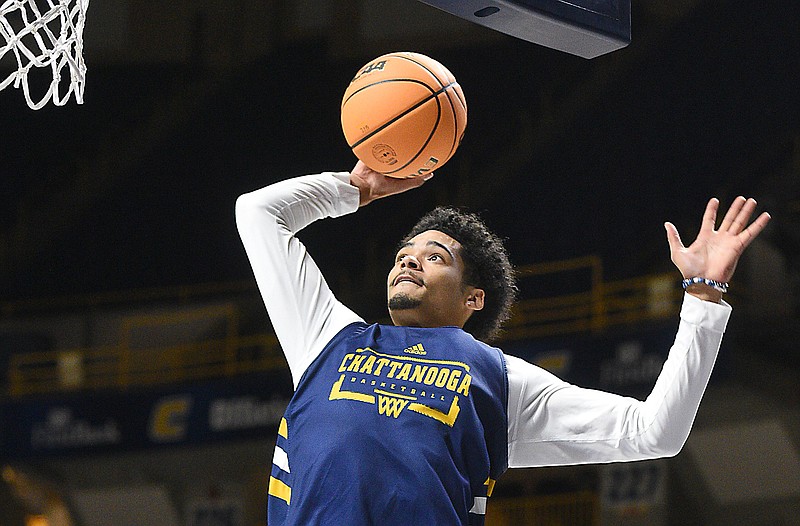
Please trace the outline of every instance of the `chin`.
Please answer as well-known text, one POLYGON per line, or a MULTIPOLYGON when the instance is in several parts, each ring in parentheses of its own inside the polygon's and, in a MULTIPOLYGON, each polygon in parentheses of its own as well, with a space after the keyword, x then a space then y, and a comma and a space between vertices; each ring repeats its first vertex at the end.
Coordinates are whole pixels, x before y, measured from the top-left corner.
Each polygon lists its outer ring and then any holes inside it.
POLYGON ((388 299, 388 308, 390 312, 395 311, 415 309, 421 305, 422 301, 418 298, 414 298, 404 293, 398 293, 388 299))

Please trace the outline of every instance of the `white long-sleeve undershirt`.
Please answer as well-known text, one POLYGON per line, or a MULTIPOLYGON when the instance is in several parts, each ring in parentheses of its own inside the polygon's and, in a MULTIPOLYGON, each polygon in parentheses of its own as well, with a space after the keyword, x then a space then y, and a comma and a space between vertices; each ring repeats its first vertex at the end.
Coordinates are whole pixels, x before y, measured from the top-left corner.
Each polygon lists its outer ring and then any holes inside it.
MULTIPOLYGON (((529 467, 639 460, 674 455, 681 449, 686 440, 711 373, 731 309, 727 304, 715 304, 685 295, 677 334, 661 373, 650 395, 643 401, 595 390, 581 388, 563 381, 546 371, 517 357, 505 355, 509 385, 508 408, 508 467, 529 467)), ((295 234, 315 220, 356 212, 359 204, 359 190, 349 184, 349 174, 326 172, 282 181, 239 197, 236 204, 237 226, 270 318, 287 360, 296 387, 306 369, 335 335, 348 324, 363 320, 335 298, 317 266, 295 234)))

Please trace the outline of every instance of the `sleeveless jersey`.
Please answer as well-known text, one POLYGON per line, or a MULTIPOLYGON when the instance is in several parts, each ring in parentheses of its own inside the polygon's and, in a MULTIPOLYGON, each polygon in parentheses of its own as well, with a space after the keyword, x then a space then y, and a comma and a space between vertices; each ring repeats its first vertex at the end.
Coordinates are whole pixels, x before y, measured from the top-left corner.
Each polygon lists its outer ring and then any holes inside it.
POLYGON ((457 327, 417 328, 355 323, 346 326, 331 340, 301 378, 280 425, 270 481, 267 524, 304 526, 483 525, 487 499, 496 480, 507 468, 507 376, 502 352, 479 341, 457 327))

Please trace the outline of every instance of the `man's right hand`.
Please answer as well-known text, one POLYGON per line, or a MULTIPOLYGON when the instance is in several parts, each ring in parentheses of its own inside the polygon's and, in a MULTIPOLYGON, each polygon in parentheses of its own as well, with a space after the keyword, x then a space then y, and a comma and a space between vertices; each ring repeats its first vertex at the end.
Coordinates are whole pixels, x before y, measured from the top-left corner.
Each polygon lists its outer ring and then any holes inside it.
POLYGON ((435 175, 431 172, 423 176, 404 179, 390 177, 377 172, 366 166, 360 159, 350 173, 350 184, 358 188, 360 192, 360 199, 359 206, 363 206, 377 199, 391 195, 397 194, 420 186, 435 175))

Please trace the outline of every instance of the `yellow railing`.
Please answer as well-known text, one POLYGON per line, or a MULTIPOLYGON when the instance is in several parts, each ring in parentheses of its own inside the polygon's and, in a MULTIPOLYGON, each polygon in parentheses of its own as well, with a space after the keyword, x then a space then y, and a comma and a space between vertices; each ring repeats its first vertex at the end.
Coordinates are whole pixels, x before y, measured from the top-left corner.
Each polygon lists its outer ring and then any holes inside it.
POLYGON ((488 509, 485 522, 486 526, 597 526, 600 522, 599 502, 597 496, 590 492, 579 492, 575 493, 525 498, 489 499, 488 509))
POLYGON ((279 350, 277 339, 271 333, 180 344, 168 347, 141 348, 134 350, 114 346, 83 348, 12 355, 9 367, 9 389, 12 397, 41 393, 86 389, 120 388, 203 379, 219 378, 269 370, 285 366, 285 361, 279 350))
MULTIPOLYGON (((9 395, 16 397, 39 393, 87 389, 118 388, 224 377, 285 367, 285 362, 274 334, 240 335, 237 307, 231 304, 216 306, 131 316, 123 321, 118 344, 113 345, 16 354, 9 357, 9 395), (197 338, 194 327, 214 325, 217 336, 197 338)), ((596 256, 522 267, 519 271, 520 283, 545 278, 549 283, 562 282, 567 293, 536 299, 521 299, 514 308, 512 317, 507 324, 503 339, 507 341, 602 330, 610 326, 664 318, 677 313, 681 295, 673 274, 661 274, 614 282, 603 282, 601 261, 596 256)))
POLYGON ((6 301, 0 301, 0 316, 10 316, 46 312, 71 311, 75 309, 98 309, 111 305, 116 306, 123 305, 144 304, 167 301, 175 305, 186 305, 198 301, 199 298, 228 296, 251 293, 255 285, 252 280, 212 283, 166 287, 143 288, 125 291, 103 292, 37 299, 6 301))
POLYGON ((591 256, 564 261, 522 267, 518 272, 521 283, 529 279, 545 279, 572 286, 567 293, 532 299, 521 298, 514 306, 512 316, 505 328, 504 340, 517 340, 592 331, 597 332, 612 326, 659 319, 674 315, 677 311, 682 295, 674 273, 657 274, 606 283, 602 279, 602 264, 598 257, 591 256))

